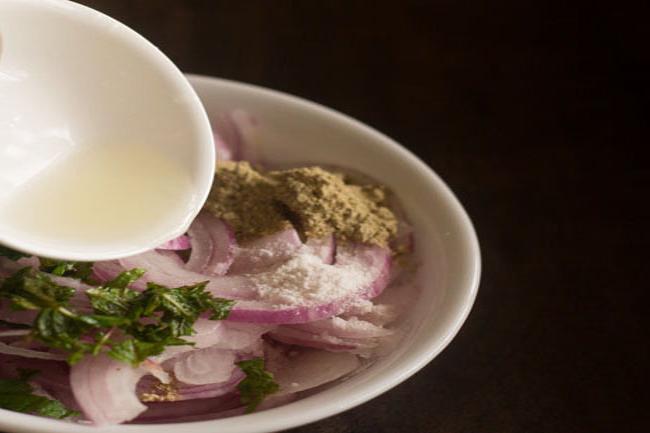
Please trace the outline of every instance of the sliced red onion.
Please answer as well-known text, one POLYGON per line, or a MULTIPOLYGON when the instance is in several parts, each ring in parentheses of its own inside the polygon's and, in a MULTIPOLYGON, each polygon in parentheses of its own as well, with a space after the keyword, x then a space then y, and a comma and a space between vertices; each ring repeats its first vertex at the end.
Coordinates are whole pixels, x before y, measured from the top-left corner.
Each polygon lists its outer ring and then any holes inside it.
POLYGON ((132 367, 122 362, 116 361, 104 354, 94 356, 87 356, 71 367, 70 382, 72 391, 86 418, 98 426, 117 424, 127 421, 132 420, 148 408, 139 401, 136 393, 136 386, 141 377, 147 373, 146 369, 132 367))
POLYGON ((373 300, 374 304, 366 313, 350 311, 346 312, 346 316, 355 315, 360 319, 368 321, 381 326, 385 324, 394 322, 412 307, 412 301, 420 297, 420 286, 417 275, 409 269, 404 269, 400 271, 398 276, 390 282, 386 290, 373 300))
MULTIPOLYGON (((227 320, 242 322, 277 324, 302 323, 326 318, 339 314, 354 300, 371 298, 382 292, 388 278, 390 259, 390 251, 381 248, 368 246, 347 246, 337 250, 337 263, 330 266, 338 272, 349 268, 364 269, 361 282, 349 293, 328 301, 304 303, 304 305, 278 306, 273 303, 257 300, 250 300, 258 295, 254 284, 248 276, 236 276, 208 277, 182 268, 173 260, 155 251, 151 251, 118 261, 122 269, 140 268, 147 269, 147 274, 137 283, 141 288, 147 280, 171 287, 185 285, 208 280, 207 288, 216 295, 238 300, 227 320)), ((109 269, 114 272, 117 276, 117 269, 109 269)), ((102 269, 105 275, 107 269, 102 269)))
MULTIPOLYGON (((269 302, 249 300, 257 295, 255 287, 248 276, 234 276, 210 277, 180 268, 175 261, 155 251, 151 251, 118 261, 122 269, 140 268, 147 269, 147 273, 137 284, 142 288, 147 280, 171 287, 181 286, 207 280, 209 290, 218 296, 234 299, 239 299, 230 314, 228 320, 242 322, 278 324, 301 323, 327 318, 341 313, 349 303, 357 299, 369 299, 380 293, 386 285, 390 260, 390 251, 381 248, 365 246, 348 247, 337 249, 337 264, 331 266, 339 271, 344 270, 349 266, 364 269, 363 278, 359 286, 346 295, 321 303, 309 303, 305 305, 277 306, 269 302)), ((109 269, 115 273, 112 277, 117 275, 119 269, 109 269)), ((106 269, 101 269, 106 275, 106 269)))
POLYGON ((273 340, 286 344, 325 350, 333 352, 346 352, 365 351, 377 347, 377 341, 373 339, 345 339, 325 334, 316 334, 289 326, 280 326, 268 334, 273 340))
MULTIPOLYGON (((125 271, 122 265, 116 260, 112 260, 110 261, 103 261, 95 262, 93 266, 93 279, 103 283, 111 280, 121 273, 125 271)), ((144 289, 146 285, 137 280, 131 287, 135 289, 144 289)))
POLYGON ((200 318, 194 323, 194 334, 184 338, 193 343, 193 347, 198 348, 204 348, 209 347, 221 341, 223 337, 223 333, 222 329, 224 326, 224 322, 220 321, 216 321, 200 318))
POLYGON ((345 308, 345 302, 340 300, 322 305, 304 306, 276 306, 268 302, 252 301, 238 301, 227 319, 228 321, 271 324, 282 324, 303 323, 315 320, 318 320, 336 315, 341 310, 345 308))
POLYGON ((151 359, 147 359, 141 363, 140 367, 144 369, 159 381, 166 384, 171 382, 171 378, 169 374, 163 368, 160 364, 156 362, 151 359))
POLYGON ((240 159, 255 163, 262 163, 257 142, 258 128, 258 120, 246 111, 241 109, 236 109, 230 112, 230 116, 241 138, 240 145, 240 159))
POLYGON ((81 280, 74 278, 59 276, 55 275, 47 274, 48 278, 49 278, 55 283, 59 285, 76 289, 74 290, 85 292, 91 286, 82 282, 81 280))
POLYGON ((51 360, 59 361, 64 360, 67 358, 65 355, 54 353, 46 352, 18 347, 7 344, 0 342, 0 353, 4 354, 36 359, 51 360))
POLYGON ((179 266, 184 267, 185 263, 177 251, 169 250, 163 250, 157 249, 159 250, 155 250, 160 254, 172 259, 179 266))
POLYGON ((190 248, 190 242, 189 237, 185 235, 182 235, 169 241, 157 247, 157 249, 168 250, 185 250, 190 248))
POLYGON ((340 270, 352 267, 359 269, 364 269, 362 281, 351 292, 332 300, 302 305, 296 305, 284 306, 262 301, 255 301, 241 300, 236 303, 228 318, 229 321, 235 321, 257 323, 282 324, 303 323, 323 319, 337 315, 344 311, 347 305, 359 299, 369 299, 378 295, 385 287, 389 277, 390 257, 390 251, 382 248, 369 246, 356 246, 354 247, 338 248, 336 264, 331 266, 340 270))
POLYGON ((177 389, 179 401, 186 400, 203 399, 216 397, 233 393, 237 391, 237 386, 246 376, 239 368, 235 368, 232 372, 231 376, 226 381, 218 383, 202 385, 195 385, 191 386, 180 383, 177 389))
MULTIPOLYGON (((381 304, 375 304, 367 300, 367 304, 354 304, 347 309, 341 317, 346 319, 351 318, 356 318, 373 324, 380 327, 386 325, 395 321, 399 315, 399 310, 395 305, 381 304)), ((389 288, 383 292, 385 293, 391 290, 389 288)))
POLYGON ((30 267, 30 266, 38 269, 40 266, 40 260, 38 257, 34 256, 29 256, 31 257, 23 257, 17 260, 16 263, 21 267, 30 267))
POLYGON ((190 227, 188 234, 191 240, 192 250, 186 268, 191 271, 208 275, 213 275, 217 276, 226 274, 233 262, 235 256, 236 242, 234 233, 230 227, 224 222, 208 212, 204 211, 199 214, 190 227))
POLYGON ((186 269, 195 272, 201 272, 206 269, 211 259, 215 246, 206 226, 202 218, 197 217, 192 223, 188 231, 188 235, 190 239, 192 249, 190 256, 186 265, 186 269))
POLYGON ((15 337, 19 337, 28 335, 31 331, 28 329, 10 329, 12 330, 8 330, 0 331, 0 338, 15 337))
MULTIPOLYGON (((221 382, 196 385, 175 381, 173 385, 174 392, 173 401, 178 401, 200 399, 207 399, 237 392, 237 384, 246 377, 242 370, 233 366, 232 372, 221 382)), ((149 394, 156 394, 156 387, 161 383, 152 376, 145 376, 137 383, 137 394, 141 396, 149 394)), ((175 369, 172 363, 171 370, 175 369)), ((237 358, 233 357, 233 361, 237 358)))
POLYGON ((230 160, 237 161, 244 160, 253 163, 261 163, 258 141, 259 124, 256 118, 244 110, 236 109, 231 111, 222 113, 212 118, 214 136, 217 153, 217 161, 224 161, 230 160))
POLYGON ((258 127, 258 123, 256 119, 244 110, 238 109, 218 115, 213 118, 213 126, 215 131, 215 144, 217 147, 217 160, 245 160, 256 163, 259 163, 258 150, 256 145, 256 141, 258 127), (223 154, 223 158, 219 154, 219 149, 223 154), (216 140, 217 136, 220 140, 216 140))
POLYGON ((194 323, 194 334, 183 338, 194 345, 187 345, 169 346, 159 355, 148 358, 159 365, 170 359, 174 358, 192 350, 206 348, 222 341, 223 337, 222 327, 224 322, 220 321, 216 321, 200 318, 194 323))
POLYGON ((393 334, 393 331, 384 328, 367 321, 361 320, 355 317, 345 319, 338 317, 334 317, 327 319, 303 324, 293 325, 294 328, 321 335, 328 335, 341 338, 359 339, 376 338, 384 337, 393 334))
POLYGON ((218 418, 220 417, 218 414, 237 407, 241 407, 240 397, 236 392, 214 398, 194 399, 182 401, 148 403, 147 411, 141 414, 134 422, 138 423, 186 422, 218 418))
POLYGON ((184 337, 184 339, 194 344, 193 346, 188 345, 174 346, 167 347, 163 353, 150 359, 160 364, 166 361, 193 350, 211 347, 216 349, 251 352, 255 352, 258 346, 261 342, 261 336, 274 327, 253 324, 241 323, 234 323, 223 321, 216 321, 200 318, 194 324, 194 334, 190 336, 184 337))
POLYGON ((16 324, 22 324, 31 325, 34 321, 37 314, 37 310, 15 310, 10 306, 10 301, 6 300, 0 300, 0 320, 16 324))
POLYGON ((263 335, 276 327, 269 325, 263 325, 248 323, 242 323, 222 321, 220 330, 221 334, 221 339, 213 343, 211 347, 242 352, 256 352, 259 344, 263 335))
POLYGON ((237 160, 241 159, 242 136, 238 128, 235 124, 230 113, 222 113, 213 117, 212 121, 213 125, 213 131, 218 161, 237 160))
POLYGON ((247 279, 239 276, 230 276, 212 277, 185 269, 174 260, 154 250, 134 256, 118 260, 122 269, 142 268, 147 271, 144 276, 133 285, 134 288, 143 288, 147 282, 152 282, 169 287, 178 287, 208 281, 207 287, 214 295, 233 299, 250 298, 255 294, 247 279))
POLYGON ((295 325, 278 327, 269 334, 274 340, 289 344, 326 350, 335 352, 346 351, 366 351, 378 346, 380 338, 392 335, 393 331, 381 327, 369 322, 354 317, 347 320, 339 317, 334 317, 328 319, 295 325))
POLYGON ((205 348, 207 349, 194 350, 182 355, 176 361, 173 368, 174 374, 177 379, 182 382, 193 385, 200 385, 226 382, 231 376, 236 367, 234 363, 236 359, 235 353, 231 351, 222 350, 214 348, 205 348))
POLYGON ((284 352, 269 345, 265 348, 266 358, 266 367, 274 376, 275 381, 281 386, 277 395, 290 394, 314 388, 329 383, 349 374, 361 366, 358 359, 355 355, 348 353, 334 353, 317 350, 304 350, 299 352, 293 351, 284 352))
POLYGON ((358 298, 365 299, 371 299, 382 293, 388 283, 390 275, 391 255, 390 250, 374 246, 358 245, 341 248, 337 248, 336 262, 335 266, 353 266, 358 265, 367 270, 366 275, 368 282, 359 292, 358 298))
POLYGON ((295 229, 291 228, 269 235, 265 236, 250 242, 243 246, 238 248, 233 262, 229 272, 231 274, 247 274, 259 272, 279 262, 285 261, 295 254, 302 245, 300 238, 295 229))
POLYGON ((309 239, 305 242, 304 246, 307 251, 316 256, 321 258, 325 264, 334 264, 335 257, 336 251, 336 243, 334 235, 331 235, 321 239, 309 239))
POLYGON ((236 149, 223 139, 217 131, 213 132, 216 152, 216 156, 218 161, 230 161, 235 159, 236 149))
POLYGON ((9 259, 5 257, 0 257, 0 278, 4 278, 9 276, 13 274, 19 270, 26 267, 33 267, 38 269, 40 265, 40 260, 34 256, 29 257, 23 257, 15 261, 9 259))

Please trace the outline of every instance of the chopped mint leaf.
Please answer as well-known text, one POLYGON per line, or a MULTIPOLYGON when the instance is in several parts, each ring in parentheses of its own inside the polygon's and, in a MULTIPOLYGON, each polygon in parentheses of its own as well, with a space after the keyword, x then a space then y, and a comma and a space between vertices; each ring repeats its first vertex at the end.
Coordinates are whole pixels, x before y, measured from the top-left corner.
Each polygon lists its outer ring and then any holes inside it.
POLYGON ((11 276, 5 279, 0 288, 0 296, 8 298, 13 302, 13 306, 18 309, 31 309, 56 308, 65 303, 74 295, 75 291, 73 288, 56 285, 48 276, 29 267, 21 269, 11 276))
POLYGON ((126 288, 142 277, 146 272, 145 270, 136 268, 120 273, 117 277, 105 284, 106 287, 122 289, 126 288))
POLYGON ((38 339, 49 346, 63 350, 69 353, 68 362, 73 365, 82 358, 84 353, 92 351, 93 344, 82 340, 82 336, 92 327, 80 320, 78 316, 70 316, 56 309, 46 308, 40 311, 34 323, 32 334, 38 339))
POLYGON ((91 283, 92 270, 93 262, 64 261, 45 258, 40 258, 40 270, 54 275, 75 278, 79 279, 85 282, 91 283))
MULTIPOLYGON (((143 293, 127 288, 144 274, 145 270, 135 269, 124 272, 102 286, 91 287, 85 292, 93 309, 92 313, 75 311, 70 305, 70 299, 75 293, 75 289, 57 284, 44 272, 26 266, 0 283, 0 298, 11 299, 13 308, 39 310, 31 329, 31 336, 49 346, 67 352, 69 364, 74 364, 88 354, 95 355, 104 352, 118 360, 137 365, 148 357, 160 354, 167 346, 193 344, 181 337, 192 335, 195 321, 205 312, 214 320, 226 319, 235 301, 217 298, 207 291, 205 282, 183 287, 169 288, 151 282, 143 293)), ((60 272, 53 267, 52 272, 60 272)))
POLYGON ((30 255, 12 249, 4 246, 0 245, 0 257, 6 257, 13 261, 26 257, 30 257, 30 255))
POLYGON ((212 320, 225 320, 229 315, 233 306, 235 305, 235 301, 222 298, 212 298, 209 302, 209 308, 212 313, 209 319, 212 320))
POLYGON ((131 289, 126 288, 104 287, 96 287, 85 291, 88 297, 94 310, 99 314, 122 316, 127 316, 133 307, 133 303, 141 297, 141 293, 131 289))
POLYGON ((128 363, 136 366, 149 357, 158 355, 163 352, 167 345, 165 341, 159 342, 149 342, 136 339, 127 339, 112 346, 107 354, 117 360, 128 363))
POLYGON ((152 310, 159 309, 172 317, 185 319, 189 321, 193 322, 197 319, 199 315, 205 311, 211 312, 211 320, 222 320, 227 317, 235 301, 220 298, 216 298, 206 290, 207 281, 190 286, 186 286, 175 288, 167 288, 153 283, 149 283, 145 292, 146 305, 145 312, 152 310))
POLYGON ((246 374, 246 378, 239 383, 238 388, 241 398, 241 402, 246 405, 246 412, 249 413, 255 410, 258 405, 269 395, 278 391, 279 386, 275 381, 273 375, 265 369, 264 359, 260 357, 242 361, 236 363, 239 368, 246 374))
POLYGON ((0 407, 6 409, 24 413, 34 414, 59 419, 65 418, 78 415, 77 412, 70 410, 57 400, 34 394, 32 387, 24 378, 19 379, 0 379, 0 407))

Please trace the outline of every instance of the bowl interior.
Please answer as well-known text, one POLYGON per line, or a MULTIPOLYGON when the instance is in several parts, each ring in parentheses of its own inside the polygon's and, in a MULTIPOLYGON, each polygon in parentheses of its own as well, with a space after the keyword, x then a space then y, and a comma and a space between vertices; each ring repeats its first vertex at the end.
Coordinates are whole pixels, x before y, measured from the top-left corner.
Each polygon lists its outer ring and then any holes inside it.
MULTIPOLYGON (((279 430, 315 421, 358 405, 393 387, 423 367, 451 341, 468 314, 476 294, 480 271, 480 258, 477 240, 467 215, 445 184, 422 162, 384 135, 352 119, 313 103, 280 93, 253 86, 205 77, 190 76, 190 81, 204 104, 209 118, 224 110, 240 108, 250 112, 258 121, 255 147, 261 150, 260 159, 273 163, 296 163, 313 162, 336 165, 361 171, 386 184, 400 197, 406 212, 415 229, 417 255, 421 263, 418 279, 421 289, 420 298, 414 299, 407 334, 394 349, 362 372, 325 390, 285 406, 249 415, 213 421, 150 426, 144 425, 117 426, 115 431, 170 433, 180 431, 192 432, 249 433, 279 430)), ((51 431, 91 431, 81 426, 70 426, 39 419, 38 423, 51 431)))

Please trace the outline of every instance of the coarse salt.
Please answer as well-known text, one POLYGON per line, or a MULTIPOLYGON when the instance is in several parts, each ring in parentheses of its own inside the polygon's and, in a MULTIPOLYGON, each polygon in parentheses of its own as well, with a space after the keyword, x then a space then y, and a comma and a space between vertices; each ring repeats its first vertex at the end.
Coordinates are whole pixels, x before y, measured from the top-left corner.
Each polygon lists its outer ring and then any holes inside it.
POLYGON ((304 250, 299 252, 287 261, 266 272, 249 276, 261 299, 277 305, 297 305, 304 306, 314 304, 321 304, 338 300, 354 294, 359 288, 368 283, 368 272, 362 265, 355 263, 331 265, 323 263, 322 259, 304 250))

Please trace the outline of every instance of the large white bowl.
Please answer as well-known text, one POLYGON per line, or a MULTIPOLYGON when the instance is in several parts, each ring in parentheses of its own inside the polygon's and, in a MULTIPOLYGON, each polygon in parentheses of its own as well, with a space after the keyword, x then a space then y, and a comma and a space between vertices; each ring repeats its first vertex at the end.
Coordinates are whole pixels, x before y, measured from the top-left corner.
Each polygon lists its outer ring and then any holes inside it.
MULTIPOLYGON (((204 104, 210 117, 223 110, 242 108, 253 114, 259 121, 258 141, 268 162, 294 163, 307 161, 338 165, 362 171, 388 185, 401 199, 407 213, 415 228, 417 253, 422 263, 419 279, 423 289, 420 299, 413 299, 412 326, 394 351, 352 378, 306 398, 284 406, 253 414, 218 420, 190 423, 147 425, 124 425, 101 429, 102 432, 183 433, 250 433, 282 430, 315 421, 344 411, 367 401, 392 388, 422 368, 446 347, 456 334, 469 313, 477 292, 480 274, 480 255, 478 243, 472 224, 459 202, 440 178, 418 158, 385 135, 353 119, 317 104, 278 92, 254 86, 209 77, 189 76, 190 80, 204 104)), ((92 427, 79 425, 0 410, 0 429, 15 432, 48 432, 65 433, 98 431, 92 427)))

